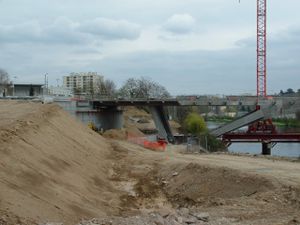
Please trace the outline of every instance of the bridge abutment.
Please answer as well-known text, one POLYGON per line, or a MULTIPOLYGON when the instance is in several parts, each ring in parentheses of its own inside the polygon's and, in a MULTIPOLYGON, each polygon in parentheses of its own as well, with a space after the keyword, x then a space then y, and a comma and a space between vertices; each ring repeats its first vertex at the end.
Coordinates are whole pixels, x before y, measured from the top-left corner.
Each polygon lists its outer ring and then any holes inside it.
POLYGON ((90 101, 74 101, 67 100, 63 101, 57 101, 56 103, 62 107, 65 110, 74 116, 83 123, 87 125, 92 122, 96 129, 105 131, 111 129, 121 129, 123 126, 123 113, 122 109, 118 106, 107 106, 95 109, 90 101))

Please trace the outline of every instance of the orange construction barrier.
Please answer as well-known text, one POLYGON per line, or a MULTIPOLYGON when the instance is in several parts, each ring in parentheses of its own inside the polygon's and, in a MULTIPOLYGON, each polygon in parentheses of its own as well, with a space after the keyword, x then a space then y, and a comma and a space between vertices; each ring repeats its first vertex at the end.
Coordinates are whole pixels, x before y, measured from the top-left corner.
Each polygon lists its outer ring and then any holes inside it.
POLYGON ((157 142, 153 142, 145 140, 144 143, 144 147, 152 150, 163 151, 165 150, 166 144, 167 143, 157 142))
POLYGON ((166 141, 162 140, 154 141, 150 141, 145 137, 135 137, 132 135, 128 134, 128 141, 132 142, 133 143, 137 144, 149 149, 156 151, 164 151, 166 147, 167 143, 166 141))

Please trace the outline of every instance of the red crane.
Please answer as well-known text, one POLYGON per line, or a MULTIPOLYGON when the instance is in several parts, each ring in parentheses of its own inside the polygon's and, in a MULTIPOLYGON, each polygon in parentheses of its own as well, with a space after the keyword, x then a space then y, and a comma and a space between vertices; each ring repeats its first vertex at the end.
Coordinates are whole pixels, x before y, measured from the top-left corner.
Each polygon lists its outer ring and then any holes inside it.
POLYGON ((257 95, 258 99, 267 97, 266 83, 267 73, 266 62, 267 34, 266 30, 267 14, 267 0, 257 0, 257 95))
POLYGON ((259 98, 263 97, 263 98, 267 97, 266 82, 267 75, 266 60, 266 45, 267 37, 266 39, 267 31, 266 33, 267 8, 267 0, 257 0, 257 97, 259 98))

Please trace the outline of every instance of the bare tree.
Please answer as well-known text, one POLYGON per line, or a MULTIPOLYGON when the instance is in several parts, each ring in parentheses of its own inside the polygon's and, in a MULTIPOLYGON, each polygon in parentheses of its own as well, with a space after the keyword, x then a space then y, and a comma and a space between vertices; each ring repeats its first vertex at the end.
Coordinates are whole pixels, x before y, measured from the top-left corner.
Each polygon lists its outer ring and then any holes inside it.
POLYGON ((111 80, 107 79, 104 81, 104 87, 106 91, 106 94, 109 96, 114 96, 116 92, 116 87, 115 83, 111 80))
POLYGON ((139 79, 137 79, 131 78, 126 81, 119 91, 119 95, 126 98, 162 98, 169 97, 170 95, 166 89, 166 88, 159 84, 147 78, 143 77, 139 79))
POLYGON ((0 68, 0 96, 1 94, 4 98, 6 96, 9 90, 10 82, 9 75, 5 70, 0 68))
POLYGON ((0 85, 8 85, 10 82, 9 75, 5 70, 0 68, 0 85))
POLYGON ((123 97, 131 98, 135 98, 138 94, 138 82, 137 80, 133 78, 129 78, 122 87, 119 91, 119 95, 123 97))
POLYGON ((112 80, 108 79, 101 79, 96 83, 95 94, 100 97, 102 96, 111 97, 115 95, 116 91, 116 86, 114 82, 112 80))

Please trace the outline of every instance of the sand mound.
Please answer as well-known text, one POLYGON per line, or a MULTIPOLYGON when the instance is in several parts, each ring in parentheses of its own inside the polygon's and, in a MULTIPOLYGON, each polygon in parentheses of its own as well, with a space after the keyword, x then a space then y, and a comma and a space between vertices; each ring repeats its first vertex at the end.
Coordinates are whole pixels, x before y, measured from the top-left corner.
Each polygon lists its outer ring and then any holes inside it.
POLYGON ((0 101, 0 194, 0 215, 6 215, 0 224, 16 224, 19 220, 47 222, 43 219, 62 222, 69 224, 73 223, 81 218, 97 216, 105 214, 113 214, 117 211, 118 201, 118 191, 114 190, 109 180, 111 161, 106 158, 110 158, 110 145, 99 135, 75 120, 57 106, 53 105, 44 105, 37 103, 25 103, 13 101, 0 101))
POLYGON ((164 186, 165 192, 171 202, 181 205, 199 205, 204 204, 209 205, 220 204, 227 199, 235 199, 252 196, 252 195, 262 193, 274 188, 273 184, 267 179, 257 176, 252 176, 233 170, 226 168, 214 168, 192 163, 187 164, 177 164, 170 167, 166 167, 160 171, 160 175, 158 175, 169 182, 164 186))
MULTIPOLYGON (((132 129, 134 126, 137 130, 141 131, 140 133, 150 134, 154 134, 157 133, 157 129, 154 122, 151 114, 140 108, 134 107, 124 107, 124 127, 127 129, 132 129)), ((173 133, 178 133, 180 129, 180 124, 173 120, 172 119, 169 123, 173 133)), ((137 135, 140 136, 142 136, 141 135, 137 135)))
POLYGON ((124 107, 124 114, 125 122, 129 117, 138 118, 140 120, 147 120, 147 121, 152 119, 152 116, 144 110, 142 109, 140 109, 136 107, 124 107))
POLYGON ((122 129, 112 129, 108 130, 103 133, 103 137, 112 139, 121 140, 127 140, 128 138, 137 137, 144 137, 144 135, 138 128, 134 126, 130 126, 122 129))
POLYGON ((173 134, 178 133, 179 133, 181 126, 179 123, 173 120, 170 120, 169 123, 173 134))
POLYGON ((120 140, 126 140, 127 138, 127 133, 125 129, 112 129, 108 130, 103 133, 103 137, 108 138, 120 140))

